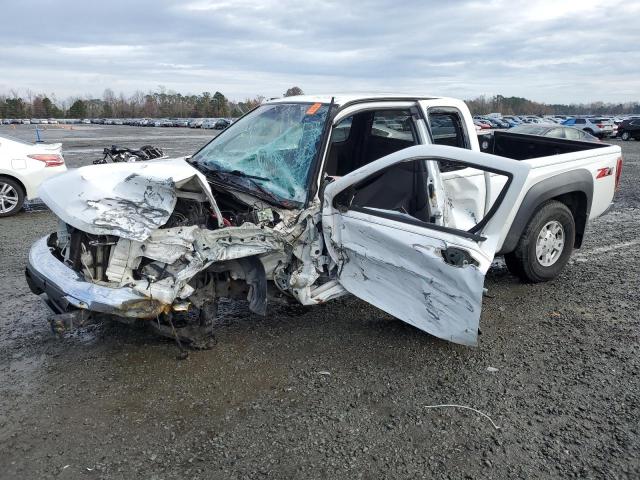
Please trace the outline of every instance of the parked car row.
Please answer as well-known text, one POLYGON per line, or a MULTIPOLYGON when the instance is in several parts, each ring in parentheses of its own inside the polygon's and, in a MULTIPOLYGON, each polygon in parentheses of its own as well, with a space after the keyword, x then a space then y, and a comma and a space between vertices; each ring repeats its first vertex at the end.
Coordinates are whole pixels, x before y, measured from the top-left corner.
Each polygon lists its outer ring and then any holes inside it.
POLYGON ((222 130, 230 125, 234 119, 226 118, 193 118, 189 119, 181 118, 163 118, 159 119, 147 118, 137 118, 135 119, 94 119, 88 120, 89 123, 107 125, 123 125, 149 127, 173 127, 206 128, 222 130))
POLYGON ((68 120, 48 119, 39 119, 33 118, 31 119, 4 119, 0 120, 0 124, 6 125, 23 124, 29 125, 30 124, 53 124, 64 123, 68 120))
POLYGON ((32 124, 36 125, 57 124, 79 124, 120 125, 137 126, 160 127, 173 127, 206 128, 219 130, 223 130, 233 123, 234 119, 228 118, 194 118, 190 119, 180 118, 170 118, 154 119, 150 118, 122 119, 105 118, 83 119, 0 119, 0 124, 9 125, 21 124, 28 125, 32 124))
MULTIPOLYGON (((491 114, 483 116, 474 116, 473 120, 477 131, 493 129, 508 129, 524 125, 542 125, 547 126, 561 125, 583 131, 589 136, 600 138, 610 138, 619 137, 625 140, 640 138, 640 116, 633 117, 611 116, 577 116, 555 115, 538 116, 534 115, 509 115, 491 114)), ((576 134, 572 134, 571 138, 576 138, 576 134)))

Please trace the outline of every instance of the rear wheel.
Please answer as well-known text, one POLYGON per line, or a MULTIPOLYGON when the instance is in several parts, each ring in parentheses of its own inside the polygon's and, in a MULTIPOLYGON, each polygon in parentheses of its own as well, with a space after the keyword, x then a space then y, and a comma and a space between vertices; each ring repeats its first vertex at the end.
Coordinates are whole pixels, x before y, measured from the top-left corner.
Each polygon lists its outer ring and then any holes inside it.
POLYGON ((9 178, 0 178, 0 217, 5 217, 13 215, 22 209, 24 198, 25 194, 21 186, 15 181, 9 178))
POLYGON ((625 141, 626 141, 630 140, 631 136, 629 132, 628 131, 624 131, 621 135, 621 139, 625 141))
POLYGON ((542 205, 529 222, 518 243, 514 252, 505 255, 506 264, 510 271, 525 281, 535 283, 548 281, 557 277, 566 265, 571 255, 575 239, 575 222, 572 214, 568 207, 560 202, 552 200, 542 205))

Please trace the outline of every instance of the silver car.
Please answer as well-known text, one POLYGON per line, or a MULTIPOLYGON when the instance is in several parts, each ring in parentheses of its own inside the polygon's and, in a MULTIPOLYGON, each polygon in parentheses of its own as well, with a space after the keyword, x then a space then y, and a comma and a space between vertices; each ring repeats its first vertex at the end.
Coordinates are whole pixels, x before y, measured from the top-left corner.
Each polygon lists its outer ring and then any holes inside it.
POLYGON ((583 130, 577 128, 550 123, 546 124, 525 124, 514 127, 508 131, 509 132, 565 139, 598 142, 601 140, 583 130))
POLYGON ((569 118, 562 123, 561 125, 575 127, 599 138, 612 136, 614 133, 614 124, 612 121, 608 120, 593 118, 569 118))

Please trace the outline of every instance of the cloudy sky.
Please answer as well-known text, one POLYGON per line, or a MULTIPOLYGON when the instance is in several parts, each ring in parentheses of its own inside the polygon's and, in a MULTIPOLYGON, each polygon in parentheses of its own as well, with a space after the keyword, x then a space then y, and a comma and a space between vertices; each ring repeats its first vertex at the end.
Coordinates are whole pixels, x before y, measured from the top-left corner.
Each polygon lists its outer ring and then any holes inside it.
POLYGON ((413 92, 469 98, 482 94, 516 95, 547 102, 627 101, 640 100, 640 0, 389 0, 333 1, 215 0, 4 0, 1 7, 0 48, 0 93, 13 89, 56 94, 58 98, 92 95, 100 97, 106 87, 127 93, 164 87, 185 93, 219 90, 237 101, 254 95, 279 96, 290 86, 299 85, 307 94, 362 91, 413 92))

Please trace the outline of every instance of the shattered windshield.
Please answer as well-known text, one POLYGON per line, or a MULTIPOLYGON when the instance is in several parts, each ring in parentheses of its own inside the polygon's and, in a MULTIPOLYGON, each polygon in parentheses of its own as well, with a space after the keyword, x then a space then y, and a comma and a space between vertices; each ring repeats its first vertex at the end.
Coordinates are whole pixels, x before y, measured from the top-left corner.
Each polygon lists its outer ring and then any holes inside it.
POLYGON ((319 147, 329 106, 325 104, 287 103, 260 106, 224 131, 194 156, 192 160, 212 170, 234 173, 239 179, 244 178, 252 181, 246 183, 248 188, 257 182, 261 188, 283 200, 302 204, 306 201, 308 178, 311 166, 319 147))

